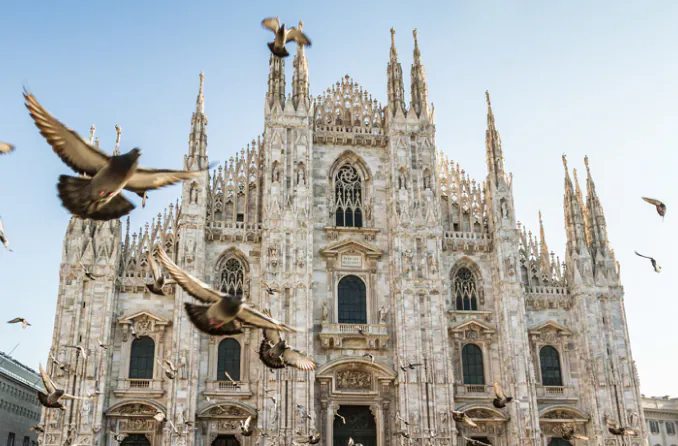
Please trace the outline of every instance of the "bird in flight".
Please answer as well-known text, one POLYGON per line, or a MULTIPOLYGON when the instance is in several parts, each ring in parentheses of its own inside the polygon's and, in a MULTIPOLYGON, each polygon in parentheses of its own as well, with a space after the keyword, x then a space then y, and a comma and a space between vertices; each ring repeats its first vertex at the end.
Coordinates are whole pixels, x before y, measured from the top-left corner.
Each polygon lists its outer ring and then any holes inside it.
POLYGON ((273 42, 268 43, 268 47, 273 55, 283 58, 289 56, 289 54, 285 46, 288 41, 296 41, 299 45, 311 46, 311 40, 302 32, 303 24, 301 21, 298 28, 294 27, 287 29, 285 24, 281 25, 278 17, 273 18, 266 18, 261 22, 262 26, 270 30, 275 34, 275 38, 273 42))
POLYGON ((15 150, 15 146, 11 144, 3 142, 0 142, 0 154, 7 154, 12 152, 15 150))
POLYGON ((2 222, 2 220, 0 220, 0 241, 5 247, 5 248, 11 252, 13 252, 13 251, 9 246, 9 244, 5 234, 4 229, 2 222))
POLYGON ((124 441, 124 439, 128 437, 128 434, 124 433, 121 433, 123 434, 117 432, 109 431, 110 434, 113 435, 114 439, 120 444, 124 441))
MULTIPOLYGON (((299 351, 290 347, 285 340, 281 337, 280 332, 274 329, 263 329, 263 338, 261 343, 259 356, 264 365, 271 369, 279 369, 287 366, 291 366, 304 371, 315 370, 317 364, 313 360, 299 351)), ((269 311, 264 309, 264 314, 270 315, 269 311)))
POLYGON ((92 273, 92 268, 85 265, 80 260, 79 264, 83 271, 86 277, 90 280, 94 281, 99 278, 104 277, 104 275, 102 274, 96 274, 92 273))
POLYGON ((577 439, 582 440, 588 440, 589 438, 585 436, 581 435, 575 434, 574 426, 570 423, 562 423, 559 427, 561 436, 564 440, 569 441, 572 445, 572 441, 577 439))
POLYGON ((87 354, 87 350, 80 345, 67 345, 64 347, 69 348, 70 348, 78 350, 83 358, 86 359, 88 355, 87 354))
POLYGON ((158 360, 159 365, 160 364, 164 371, 167 378, 171 380, 175 379, 179 368, 183 367, 184 365, 183 363, 180 367, 176 367, 172 361, 167 359, 166 359, 162 361, 162 362, 158 360))
POLYGON ((494 407, 499 408, 504 408, 507 404, 513 400, 513 398, 506 395, 499 383, 495 381, 494 386, 495 397, 493 401, 494 407))
POLYGON ((655 272, 660 273, 661 271, 661 266, 659 265, 658 264, 654 258, 642 255, 637 252, 634 251, 636 255, 645 258, 650 259, 652 267, 653 267, 655 272))
POLYGON ((149 267, 152 274, 153 280, 153 284, 146 284, 146 288, 153 294, 165 296, 166 295, 162 288, 166 285, 174 284, 177 283, 173 280, 166 281, 164 276, 152 253, 149 251, 147 254, 147 258, 149 267))
POLYGON ((27 320, 23 318, 18 317, 6 322, 9 323, 17 323, 21 322, 22 324, 22 328, 25 329, 29 326, 31 325, 27 320))
POLYGON ((56 385, 46 373, 40 363, 39 365, 39 370, 43 383, 45 389, 48 393, 37 392, 39 401, 44 407, 51 408, 63 409, 63 405, 58 401, 61 399, 69 400, 80 399, 87 399, 80 397, 76 397, 66 393, 63 389, 58 389, 56 385))
POLYGON ((658 214, 662 217, 662 221, 663 220, 667 210, 666 206, 663 202, 659 200, 646 197, 642 197, 643 200, 655 206, 658 214))
POLYGON ((110 156, 87 142, 73 130, 68 128, 45 110, 32 94, 24 91, 25 104, 39 131, 62 161, 77 173, 87 175, 87 177, 76 177, 61 175, 57 187, 59 196, 64 207, 73 215, 94 220, 112 220, 126 215, 136 207, 120 193, 124 188, 143 198, 146 192, 203 175, 208 170, 188 171, 143 168, 137 165, 142 150, 134 148, 126 154, 110 156))
POLYGON ((609 432, 616 436, 633 436, 638 435, 636 431, 627 427, 622 427, 617 421, 607 418, 606 423, 609 432))
POLYGON ((239 422, 240 432, 242 436, 248 437, 252 435, 253 434, 253 430, 251 426, 252 418, 252 416, 250 416, 243 422, 241 419, 239 422))
POLYGON ((473 427, 477 427, 477 424, 463 411, 458 411, 452 410, 450 411, 455 422, 464 424, 473 427))

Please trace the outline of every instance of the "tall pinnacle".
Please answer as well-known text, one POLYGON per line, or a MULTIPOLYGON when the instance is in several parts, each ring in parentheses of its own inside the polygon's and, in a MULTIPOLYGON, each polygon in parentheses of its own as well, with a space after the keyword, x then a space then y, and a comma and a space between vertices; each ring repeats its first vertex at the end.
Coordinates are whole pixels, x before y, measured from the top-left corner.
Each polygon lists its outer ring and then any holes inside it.
POLYGON ((492 110, 489 92, 486 90, 486 99, 488 108, 487 117, 486 144, 486 160, 488 167, 488 173, 494 181, 495 187, 499 187, 500 181, 506 182, 504 167, 504 161, 500 135, 496 128, 494 115, 492 110))
POLYGON ((540 237, 540 262, 542 271, 547 272, 551 272, 549 253, 548 247, 546 241, 545 232, 542 219, 542 214, 540 210, 538 214, 539 215, 540 237))
MULTIPOLYGON (((297 43, 297 51, 293 63, 294 68, 293 79, 293 99, 294 107, 297 108, 300 102, 308 97, 309 90, 309 86, 308 63, 305 54, 305 46, 301 44, 297 43)), ((300 20, 298 26, 299 31, 303 31, 303 21, 300 20)))
POLYGON ((565 224, 566 228, 568 252, 570 255, 576 252, 580 255, 588 253, 585 230, 585 225, 583 215, 583 211, 579 200, 577 199, 573 184, 570 178, 565 155, 563 154, 562 158, 565 171, 565 187, 564 202, 565 224))
POLYGON ((199 76, 200 78, 199 90, 196 101, 196 109, 191 118, 191 132, 189 136, 189 152, 186 158, 186 164, 188 168, 199 169, 207 165, 207 129, 208 121, 204 111, 204 74, 202 71, 199 76))
POLYGON ((204 96, 203 92, 204 78, 204 73, 201 71, 199 76, 200 78, 199 90, 198 95, 196 101, 196 112, 200 113, 204 113, 204 96))
POLYGON ((94 136, 95 134, 96 128, 94 124, 92 124, 92 126, 90 128, 89 140, 89 144, 92 144, 94 140, 94 136))
POLYGON ((421 116, 422 112, 428 108, 428 94, 425 69, 421 61, 421 55, 418 44, 417 31, 416 29, 413 30, 414 44, 414 62, 411 68, 411 91, 412 107, 417 115, 417 116, 421 116))
POLYGON ((608 244, 605 215, 595 188, 595 184, 591 175, 587 155, 584 159, 587 172, 587 204, 588 212, 587 218, 590 235, 589 240, 589 245, 594 257, 599 253, 605 256, 608 252, 608 244))
POLYGON ((285 63, 283 58, 271 54, 269 61, 269 75, 268 79, 267 102, 268 109, 272 107, 277 103, 284 108, 285 100, 285 63))
POLYGON ((117 133, 115 147, 113 152, 113 156, 121 155, 120 154, 120 149, 119 149, 122 131, 121 127, 120 126, 116 124, 115 128, 117 133))
POLYGON ((388 105, 394 117, 399 110, 405 115, 404 100, 404 89, 403 84, 402 69, 397 57, 397 50, 395 44, 395 29, 391 27, 391 38, 390 59, 387 68, 387 73, 388 83, 387 87, 388 97, 388 105))

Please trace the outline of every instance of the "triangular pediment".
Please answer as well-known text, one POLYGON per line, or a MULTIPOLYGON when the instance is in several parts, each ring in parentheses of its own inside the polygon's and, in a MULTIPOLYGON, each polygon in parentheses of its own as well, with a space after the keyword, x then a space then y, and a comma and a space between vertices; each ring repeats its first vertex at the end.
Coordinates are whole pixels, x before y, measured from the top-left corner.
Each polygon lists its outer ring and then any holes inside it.
POLYGON ((354 253, 363 255, 367 257, 381 257, 384 251, 375 246, 366 242, 354 239, 345 239, 333 243, 320 250, 320 254, 327 257, 336 256, 340 254, 349 254, 354 253))
POLYGON ((473 330, 477 331, 490 333, 494 333, 495 331, 494 327, 480 320, 475 318, 471 318, 456 325, 450 328, 450 331, 455 332, 465 332, 469 330, 473 330))
POLYGON ((552 320, 548 320, 537 325, 528 330, 530 334, 539 334, 548 331, 555 331, 563 335, 570 335, 573 333, 567 327, 557 322, 552 320))
POLYGON ((139 320, 145 320, 147 319, 153 321, 157 325, 168 325, 170 321, 166 319, 151 312, 146 310, 143 310, 123 317, 119 318, 119 324, 126 325, 130 325, 139 320))

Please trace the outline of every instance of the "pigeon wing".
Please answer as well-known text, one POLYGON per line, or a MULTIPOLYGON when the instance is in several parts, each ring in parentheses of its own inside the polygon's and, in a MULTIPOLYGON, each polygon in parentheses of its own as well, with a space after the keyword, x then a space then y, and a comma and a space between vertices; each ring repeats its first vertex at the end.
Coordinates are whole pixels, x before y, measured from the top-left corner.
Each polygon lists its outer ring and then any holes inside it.
POLYGON ((125 186, 125 189, 137 193, 143 193, 148 190, 158 189, 182 181, 192 179, 204 174, 209 168, 204 170, 192 171, 161 169, 137 168, 135 172, 125 186))
POLYGON ((285 39, 285 43, 290 41, 294 41, 302 45, 311 46, 311 42, 309 38, 301 31, 297 28, 294 27, 289 29, 285 39))
POLYGON ((261 23, 263 27, 264 27, 270 30, 274 33, 277 33, 280 26, 279 17, 274 17, 276 18, 267 18, 263 19, 261 23))
POLYGON ((643 200, 647 202, 656 206, 662 205, 662 202, 656 199, 654 199, 646 197, 642 197, 643 200))
POLYGON ((315 370, 316 364, 314 361, 297 350, 289 348, 284 351, 282 357, 285 363, 299 369, 304 371, 308 371, 315 370))
POLYGON ((147 255, 149 267, 150 267, 153 277, 154 281, 159 279, 161 277, 161 273, 160 269, 151 252, 152 251, 148 251, 147 255))
POLYGON ((651 259, 651 257, 649 257, 642 255, 635 251, 633 252, 638 256, 649 259, 651 259))
POLYGON ((28 110, 41 134, 52 147, 53 151, 70 167, 77 173, 85 173, 89 176, 93 176, 110 161, 111 157, 100 150, 84 141, 74 130, 68 128, 45 110, 32 95, 24 90, 24 96, 28 110))
POLYGON ((285 367, 285 363, 281 359, 277 358, 271 357, 269 353, 272 347, 266 340, 262 340, 259 351, 259 357, 263 364, 267 367, 273 369, 281 369, 285 367))
POLYGON ((50 378, 46 373, 43 368, 41 364, 39 364, 39 372, 46 390, 49 394, 56 392, 56 387, 50 378))
MULTIPOLYGON (((280 334, 278 330, 268 329, 264 329, 263 332, 264 339, 274 345, 276 345, 281 339, 280 334)), ((266 309, 261 312, 266 316, 271 317, 270 310, 266 309)))
POLYGON ((507 398, 507 397, 502 388, 498 382, 495 382, 494 385, 494 391, 497 398, 502 399, 502 400, 507 398))
POLYGON ((168 272, 185 291, 197 299, 205 303, 213 303, 218 302, 222 299, 223 295, 198 279, 187 273, 177 266, 169 257, 162 248, 158 248, 158 258, 168 272))
POLYGON ((8 143, 0 142, 0 154, 4 154, 9 153, 15 150, 15 146, 8 143))
POLYGON ((7 322, 8 323, 15 323, 22 322, 22 318, 16 317, 18 318, 15 318, 7 322))
POLYGON ((236 317, 239 320, 248 324, 262 328, 268 328, 286 332, 296 332, 297 330, 284 324, 245 304, 243 304, 240 311, 236 317))

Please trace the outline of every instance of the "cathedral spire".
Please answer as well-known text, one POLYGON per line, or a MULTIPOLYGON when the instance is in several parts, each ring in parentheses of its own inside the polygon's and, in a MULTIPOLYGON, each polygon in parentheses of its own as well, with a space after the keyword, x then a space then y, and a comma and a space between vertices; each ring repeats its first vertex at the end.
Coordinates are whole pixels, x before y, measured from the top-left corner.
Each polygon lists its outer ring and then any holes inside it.
POLYGON ((488 167, 488 173, 495 183, 495 187, 499 186, 500 182, 507 182, 504 167, 504 161, 500 135, 495 126, 495 120, 492 109, 489 92, 486 90, 486 99, 488 108, 487 117, 486 144, 486 159, 488 167))
POLYGON ((587 178, 586 182, 587 188, 587 214, 588 226, 590 229, 590 236, 589 245, 594 257, 599 253, 606 257, 609 249, 607 236, 606 223, 603 209, 596 191, 594 182, 590 170, 587 155, 584 159, 587 172, 587 178))
MULTIPOLYGON (((584 218, 580 200, 577 196, 569 174, 566 157, 564 154, 562 158, 565 171, 565 188, 564 203, 565 221, 567 237, 567 246, 569 254, 576 253, 580 255, 588 252, 586 240, 584 218)), ((578 182, 575 181, 578 188, 578 182)))
POLYGON ((397 50, 395 44, 395 29, 391 27, 391 38, 390 59, 387 68, 388 86, 388 105, 394 117, 399 111, 404 116, 405 112, 404 105, 404 92, 402 70, 401 66, 398 60, 397 50))
POLYGON ((122 131, 121 127, 120 126, 116 124, 115 128, 117 136, 116 137, 116 141, 113 153, 113 157, 114 156, 120 155, 120 149, 119 149, 122 131))
POLYGON ((204 83, 204 74, 202 71, 199 76, 200 78, 199 90, 196 101, 196 109, 191 118, 191 132, 189 138, 189 155, 185 157, 186 167, 192 169, 199 169, 207 166, 207 128, 208 122, 204 110, 204 95, 203 91, 204 83))
POLYGON ((539 254, 540 256, 540 264, 542 271, 547 272, 551 272, 551 264, 548 247, 546 241, 545 232, 542 219, 542 214, 540 210, 538 214, 539 216, 540 238, 540 250, 539 254))
MULTIPOLYGON (((297 43, 297 51, 293 63, 294 68, 293 79, 293 101, 295 109, 298 108, 300 102, 302 102, 308 97, 309 91, 309 84, 308 63, 305 54, 305 46, 301 44, 297 43)), ((303 29, 303 21, 299 21, 297 29, 301 32, 303 29)))
POLYGON ((267 110, 269 110, 278 104, 282 108, 284 108, 285 98, 285 63, 283 58, 271 54, 269 61, 269 70, 267 98, 267 110))
POLYGON ((428 94, 425 69, 421 61, 421 55, 418 44, 417 31, 416 29, 413 30, 414 44, 414 61, 411 70, 411 97, 412 103, 411 110, 413 108, 418 117, 428 110, 428 94))

